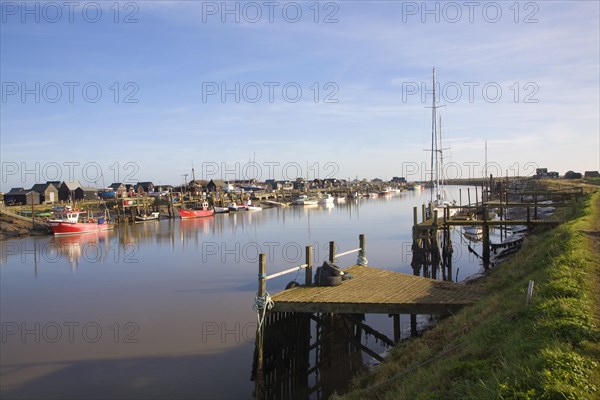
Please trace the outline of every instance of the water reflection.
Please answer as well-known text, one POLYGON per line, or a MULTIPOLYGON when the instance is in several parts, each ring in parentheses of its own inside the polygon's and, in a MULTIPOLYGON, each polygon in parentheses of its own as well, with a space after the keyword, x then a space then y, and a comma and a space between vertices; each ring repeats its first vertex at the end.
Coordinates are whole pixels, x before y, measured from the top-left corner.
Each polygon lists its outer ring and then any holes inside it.
MULTIPOLYGON (((111 231, 96 232, 75 235, 59 236, 53 237, 53 242, 57 253, 57 257, 64 257, 70 263, 72 272, 75 272, 82 258, 88 262, 106 262, 111 253, 110 248, 110 242, 109 237, 114 233, 111 231)), ((47 256, 54 257, 53 253, 51 249, 47 256)))

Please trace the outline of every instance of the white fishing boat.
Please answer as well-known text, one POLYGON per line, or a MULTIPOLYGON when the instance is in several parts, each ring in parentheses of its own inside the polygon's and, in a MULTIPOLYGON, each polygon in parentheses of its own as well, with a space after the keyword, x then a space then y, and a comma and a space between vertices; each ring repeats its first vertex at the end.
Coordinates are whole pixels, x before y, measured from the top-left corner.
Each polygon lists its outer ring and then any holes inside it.
POLYGON ((229 213, 229 209, 230 208, 226 207, 215 206, 214 209, 215 213, 229 213))
POLYGON ((334 197, 329 194, 325 194, 322 198, 318 200, 318 204, 326 205, 333 204, 334 202, 334 197))
POLYGON ((246 210, 246 206, 243 204, 238 204, 234 202, 231 202, 228 206, 228 208, 230 212, 241 211, 246 210))
POLYGON ((471 226, 465 226, 463 227, 463 231, 464 235, 470 238, 479 239, 481 239, 483 235, 483 230, 482 226, 473 225, 471 226))
POLYGON ((250 200, 249 199, 246 205, 246 210, 249 211, 262 211, 262 207, 259 205, 253 205, 250 200))
POLYGON ((394 190, 390 187, 385 187, 380 193, 379 191, 379 195, 384 196, 389 196, 393 194, 394 194, 394 190))
POLYGON ((135 218, 135 222, 138 223, 153 221, 158 221, 160 213, 158 212, 153 212, 149 214, 136 215, 135 218))
POLYGON ((339 203, 337 204, 344 203, 346 202, 346 197, 340 196, 334 198, 334 202, 339 203))
POLYGON ((297 205, 304 205, 302 206, 311 205, 315 205, 319 204, 317 199, 310 198, 306 195, 301 195, 295 200, 294 200, 292 204, 297 205))

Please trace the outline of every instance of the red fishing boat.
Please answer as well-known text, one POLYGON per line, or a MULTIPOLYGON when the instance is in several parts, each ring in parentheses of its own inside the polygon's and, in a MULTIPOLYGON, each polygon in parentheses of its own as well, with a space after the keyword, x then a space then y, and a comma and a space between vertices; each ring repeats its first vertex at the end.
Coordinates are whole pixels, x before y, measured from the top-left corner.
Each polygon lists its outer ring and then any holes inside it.
POLYGON ((181 209, 179 212, 181 219, 187 219, 205 217, 214 216, 216 210, 208 208, 208 203, 204 202, 201 206, 193 209, 181 209))
POLYGON ((110 230, 114 228, 114 224, 107 223, 103 217, 97 219, 89 218, 84 222, 80 222, 80 216, 88 213, 82 210, 72 210, 71 206, 67 206, 61 211, 54 211, 55 218, 48 220, 48 224, 55 235, 67 235, 89 233, 100 232, 110 230))

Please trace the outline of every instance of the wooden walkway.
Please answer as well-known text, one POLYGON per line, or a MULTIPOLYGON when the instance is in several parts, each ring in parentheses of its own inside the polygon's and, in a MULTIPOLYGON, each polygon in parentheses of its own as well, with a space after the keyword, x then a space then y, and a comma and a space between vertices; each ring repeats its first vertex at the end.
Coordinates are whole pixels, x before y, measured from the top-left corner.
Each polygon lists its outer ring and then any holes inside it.
POLYGON ((301 286, 286 290, 273 296, 274 306, 272 310, 279 312, 309 312, 393 314, 445 314, 449 312, 455 312, 464 305, 471 304, 484 295, 482 290, 472 286, 430 279, 412 275, 370 267, 356 265, 343 270, 354 277, 335 287, 301 286))

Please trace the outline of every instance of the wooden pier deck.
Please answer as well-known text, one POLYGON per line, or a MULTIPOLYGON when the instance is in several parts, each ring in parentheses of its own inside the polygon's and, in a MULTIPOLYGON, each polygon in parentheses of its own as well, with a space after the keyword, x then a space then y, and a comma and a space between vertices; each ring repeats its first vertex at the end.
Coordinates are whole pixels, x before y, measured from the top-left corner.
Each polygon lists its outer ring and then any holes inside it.
POLYGON ((460 308, 476 301, 484 294, 481 289, 467 285, 430 279, 402 273, 370 267, 356 265, 344 270, 352 275, 352 279, 345 281, 340 285, 332 287, 314 286, 300 286, 283 291, 273 296, 274 306, 272 310, 280 312, 311 312, 394 314, 439 314, 454 313, 460 308))

